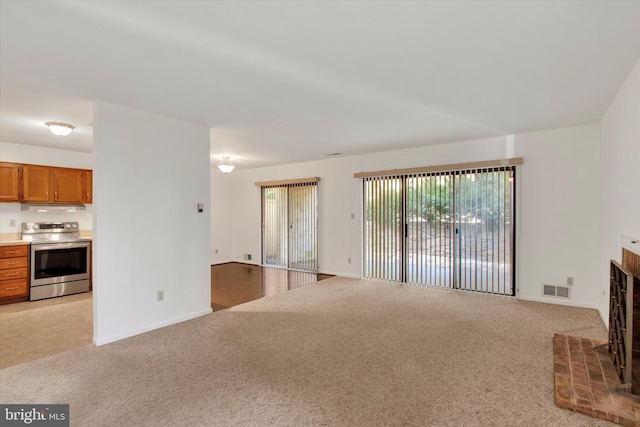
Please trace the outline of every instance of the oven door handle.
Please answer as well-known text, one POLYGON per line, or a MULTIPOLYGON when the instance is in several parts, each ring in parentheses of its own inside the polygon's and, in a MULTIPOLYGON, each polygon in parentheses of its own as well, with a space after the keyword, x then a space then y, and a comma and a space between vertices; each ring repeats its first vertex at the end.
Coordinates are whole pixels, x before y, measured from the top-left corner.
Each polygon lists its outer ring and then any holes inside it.
POLYGON ((83 247, 89 248, 91 242, 69 242, 65 243, 52 243, 36 244, 32 244, 32 251, 45 250, 65 249, 80 248, 85 248, 83 247))

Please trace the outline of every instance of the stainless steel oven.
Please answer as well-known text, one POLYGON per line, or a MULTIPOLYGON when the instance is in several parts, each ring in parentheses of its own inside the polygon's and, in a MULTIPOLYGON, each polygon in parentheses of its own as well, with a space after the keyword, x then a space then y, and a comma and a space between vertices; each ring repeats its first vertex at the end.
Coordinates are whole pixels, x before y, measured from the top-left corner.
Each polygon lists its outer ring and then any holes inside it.
POLYGON ((30 300, 37 300, 89 291, 90 271, 90 241, 78 238, 77 223, 24 223, 23 228, 23 239, 32 241, 31 247, 30 270, 30 300))

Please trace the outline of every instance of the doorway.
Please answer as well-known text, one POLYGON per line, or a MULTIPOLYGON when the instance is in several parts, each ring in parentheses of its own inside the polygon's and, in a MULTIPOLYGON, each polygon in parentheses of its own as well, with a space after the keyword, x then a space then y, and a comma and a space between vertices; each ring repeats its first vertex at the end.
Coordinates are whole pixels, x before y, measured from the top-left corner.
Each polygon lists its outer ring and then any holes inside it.
POLYGON ((318 272, 317 245, 317 182, 304 182, 291 184, 266 186, 262 186, 262 263, 266 266, 274 266, 312 272, 318 272))
POLYGON ((515 295, 514 277, 515 219, 515 166, 500 167, 388 176, 365 177, 363 181, 364 201, 364 277, 503 295, 515 295))

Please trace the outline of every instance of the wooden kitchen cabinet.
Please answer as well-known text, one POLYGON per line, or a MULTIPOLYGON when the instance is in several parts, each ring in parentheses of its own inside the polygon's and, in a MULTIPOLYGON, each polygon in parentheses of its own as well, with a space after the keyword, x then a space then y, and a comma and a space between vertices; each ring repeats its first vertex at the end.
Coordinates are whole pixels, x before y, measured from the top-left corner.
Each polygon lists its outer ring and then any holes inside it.
POLYGON ((67 168, 39 165, 0 162, 0 202, 52 203, 69 204, 82 203, 80 204, 92 204, 92 170, 67 168))
POLYGON ((29 296, 29 259, 30 245, 12 245, 10 246, 0 246, 0 304, 4 304, 12 302, 27 301, 29 296))
POLYGON ((58 203, 83 203, 85 199, 84 195, 85 179, 85 171, 80 169, 58 168, 51 168, 52 185, 51 189, 53 193, 53 202, 58 203))
POLYGON ((92 170, 85 170, 84 173, 84 196, 83 203, 90 204, 92 204, 92 170))
POLYGON ((19 202, 21 198, 20 185, 20 165, 18 164, 0 162, 0 202, 19 202))
POLYGON ((51 183, 51 168, 46 166, 32 165, 22 165, 22 187, 23 193, 22 201, 27 202, 34 202, 47 203, 54 200, 50 191, 51 183))

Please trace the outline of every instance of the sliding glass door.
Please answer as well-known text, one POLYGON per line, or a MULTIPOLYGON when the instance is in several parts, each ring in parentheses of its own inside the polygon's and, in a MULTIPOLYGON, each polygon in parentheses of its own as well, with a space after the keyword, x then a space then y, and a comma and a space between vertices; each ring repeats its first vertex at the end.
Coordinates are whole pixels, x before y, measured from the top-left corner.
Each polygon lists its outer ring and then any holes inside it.
POLYGON ((317 210, 316 191, 317 186, 315 184, 296 184, 288 187, 289 206, 288 211, 289 234, 288 245, 289 249, 288 254, 288 267, 292 269, 317 272, 317 218, 316 214, 317 210))
POLYGON ((263 265, 268 265, 286 267, 288 264, 288 187, 284 186, 275 186, 271 187, 262 187, 262 241, 263 245, 262 258, 263 265))
POLYGON ((479 171, 463 171, 455 175, 454 202, 456 213, 454 257, 457 261, 455 287, 460 289, 514 296, 512 251, 513 245, 513 186, 514 170, 499 168, 479 171))
POLYGON ((365 225, 364 232, 364 277, 372 278, 506 295, 516 295, 513 283, 513 213, 515 167, 503 167, 364 178, 365 225))
POLYGON ((292 184, 266 186, 262 186, 262 240, 263 244, 262 259, 263 264, 307 271, 317 272, 318 268, 317 251, 317 187, 316 182, 305 182, 292 184))
POLYGON ((453 236, 451 203, 453 199, 453 175, 446 173, 441 174, 429 174, 410 175, 405 177, 406 187, 405 230, 407 246, 405 259, 406 269, 406 282, 416 284, 425 284, 442 287, 452 287, 453 269, 453 255, 452 240, 453 236))
POLYGON ((403 179, 399 177, 386 177, 382 179, 370 179, 364 181, 365 198, 369 202, 365 204, 364 239, 365 258, 364 269, 365 277, 398 281, 403 281, 403 268, 402 264, 403 240, 401 235, 402 215, 403 204, 402 199, 402 192, 403 179))

